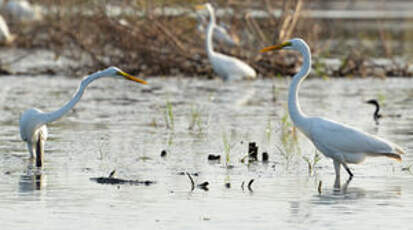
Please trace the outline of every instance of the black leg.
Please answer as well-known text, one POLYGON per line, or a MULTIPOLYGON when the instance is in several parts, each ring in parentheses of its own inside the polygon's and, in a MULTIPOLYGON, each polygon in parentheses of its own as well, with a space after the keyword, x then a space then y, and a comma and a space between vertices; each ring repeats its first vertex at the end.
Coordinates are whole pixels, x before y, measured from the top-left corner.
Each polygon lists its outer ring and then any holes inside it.
POLYGON ((343 166, 348 173, 350 177, 348 178, 351 179, 352 179, 353 175, 353 174, 346 164, 343 164, 343 166))

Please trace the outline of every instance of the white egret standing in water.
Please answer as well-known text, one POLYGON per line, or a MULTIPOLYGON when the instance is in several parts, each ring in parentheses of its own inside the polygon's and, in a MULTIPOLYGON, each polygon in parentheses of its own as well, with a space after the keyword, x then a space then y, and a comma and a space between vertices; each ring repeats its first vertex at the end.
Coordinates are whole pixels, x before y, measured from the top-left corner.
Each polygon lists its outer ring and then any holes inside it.
POLYGON ((237 80, 247 78, 255 78, 256 74, 255 70, 247 64, 236 58, 213 51, 212 35, 213 37, 213 30, 216 25, 215 20, 215 15, 214 10, 210 3, 206 3, 208 4, 196 6, 200 10, 205 8, 208 10, 210 19, 206 34, 206 50, 210 61, 214 70, 224 81, 229 80, 237 80))
POLYGON ((340 171, 341 165, 346 169, 351 179, 353 175, 347 164, 352 163, 361 163, 367 157, 374 157, 383 156, 392 158, 401 161, 400 155, 405 153, 402 148, 393 143, 343 124, 338 123, 334 121, 319 117, 310 117, 305 115, 301 110, 298 99, 298 92, 300 85, 308 75, 311 69, 311 52, 306 42, 301 39, 292 39, 283 43, 262 49, 261 52, 265 52, 273 50, 288 49, 294 50, 300 52, 303 57, 303 65, 300 71, 294 76, 290 86, 288 100, 288 106, 289 114, 295 126, 303 132, 313 143, 319 151, 323 153, 326 157, 333 159, 336 176, 335 184, 336 188, 340 186, 340 171))
POLYGON ((21 115, 19 123, 20 129, 20 133, 22 140, 26 142, 31 157, 36 159, 36 166, 41 167, 43 163, 44 145, 48 134, 46 125, 60 118, 67 113, 78 103, 88 85, 95 80, 106 77, 131 80, 142 84, 146 84, 146 81, 130 75, 115 67, 110 67, 106 69, 92 74, 86 77, 82 80, 78 89, 71 100, 59 109, 53 112, 43 112, 35 108, 28 109, 21 115))

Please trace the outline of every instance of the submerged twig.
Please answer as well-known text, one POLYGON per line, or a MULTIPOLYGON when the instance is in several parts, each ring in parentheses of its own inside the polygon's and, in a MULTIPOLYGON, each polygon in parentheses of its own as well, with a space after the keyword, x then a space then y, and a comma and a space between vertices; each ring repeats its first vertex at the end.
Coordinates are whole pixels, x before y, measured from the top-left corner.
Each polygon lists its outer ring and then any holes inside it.
POLYGON ((114 175, 116 171, 116 169, 115 169, 109 174, 108 178, 113 178, 114 175))
POLYGON ((191 175, 187 172, 186 173, 186 174, 190 180, 191 184, 191 190, 192 192, 195 188, 195 183, 191 175))
POLYGON ((251 188, 253 181, 254 183, 254 179, 251 179, 248 184, 248 186, 247 186, 249 191, 252 192, 253 192, 252 187, 251 188))
POLYGON ((318 193, 321 194, 322 190, 322 182, 320 179, 318 186, 318 193))

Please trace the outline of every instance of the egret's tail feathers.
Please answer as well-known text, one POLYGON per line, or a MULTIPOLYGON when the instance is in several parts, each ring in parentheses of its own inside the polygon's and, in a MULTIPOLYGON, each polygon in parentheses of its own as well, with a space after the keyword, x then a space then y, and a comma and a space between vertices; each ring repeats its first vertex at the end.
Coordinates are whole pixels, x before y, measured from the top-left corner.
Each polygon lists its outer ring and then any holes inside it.
POLYGON ((400 147, 399 146, 395 146, 394 148, 396 153, 399 154, 405 154, 405 151, 400 147))
POLYGON ((382 155, 387 157, 392 158, 398 161, 399 162, 401 162, 402 161, 402 157, 401 159, 400 155, 393 153, 382 153, 382 155))

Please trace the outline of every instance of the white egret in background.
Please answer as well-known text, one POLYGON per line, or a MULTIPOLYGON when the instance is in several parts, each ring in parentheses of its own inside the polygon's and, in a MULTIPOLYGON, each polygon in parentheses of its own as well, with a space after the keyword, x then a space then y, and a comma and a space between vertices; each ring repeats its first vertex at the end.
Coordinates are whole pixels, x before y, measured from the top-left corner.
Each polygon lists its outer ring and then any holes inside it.
POLYGON ((48 134, 46 125, 60 118, 71 110, 79 101, 88 85, 95 80, 106 77, 108 78, 125 79, 137 82, 143 84, 147 84, 146 81, 130 75, 115 67, 110 67, 104 70, 96 72, 86 77, 82 80, 78 89, 71 100, 59 109, 53 112, 43 112, 35 108, 28 109, 21 115, 19 123, 20 129, 20 133, 22 140, 26 142, 31 157, 36 159, 36 166, 41 167, 43 163, 44 145, 48 134))
MULTIPOLYGON (((228 46, 234 47, 239 45, 239 40, 228 33, 229 28, 227 25, 221 24, 220 25, 216 25, 213 30, 213 40, 217 42, 222 43, 228 46)), ((204 33, 205 31, 205 26, 207 22, 206 18, 202 15, 198 14, 197 17, 198 22, 197 29, 199 32, 204 33)))
POLYGON ((333 159, 336 176, 335 184, 336 188, 340 186, 340 171, 341 165, 346 169, 351 179, 353 175, 347 164, 352 163, 356 164, 361 162, 367 157, 374 157, 383 156, 392 158, 401 162, 401 154, 405 153, 403 149, 395 144, 357 129, 334 121, 319 117, 312 117, 306 116, 302 111, 298 99, 298 92, 300 85, 308 75, 311 69, 311 54, 309 46, 301 39, 292 39, 283 43, 262 49, 261 52, 265 52, 273 50, 288 49, 297 51, 301 53, 303 57, 303 65, 300 71, 294 76, 290 86, 288 100, 288 106, 289 114, 295 126, 303 132, 313 143, 319 151, 323 153, 326 157, 333 159))
POLYGON ((209 13, 210 21, 207 28, 206 35, 206 52, 214 70, 224 81, 229 80, 237 80, 247 78, 255 78, 256 74, 255 70, 247 64, 236 58, 213 51, 213 41, 212 43, 213 30, 216 25, 215 21, 215 17, 214 10, 210 3, 206 3, 208 4, 196 6, 200 10, 206 8, 209 13))
POLYGON ((4 1, 2 9, 3 12, 8 14, 14 19, 21 22, 25 22, 38 20, 42 18, 40 10, 38 6, 33 6, 29 1, 25 0, 4 0, 4 1))
POLYGON ((375 111, 373 115, 373 119, 375 120, 377 126, 378 124, 379 126, 379 120, 382 116, 383 115, 379 114, 380 108, 380 106, 377 100, 376 99, 373 99, 366 101, 366 103, 374 105, 376 107, 375 111))
POLYGON ((15 36, 11 34, 10 33, 9 29, 6 22, 2 16, 0 14, 0 43, 4 43, 6 44, 10 43, 14 40, 15 36))

